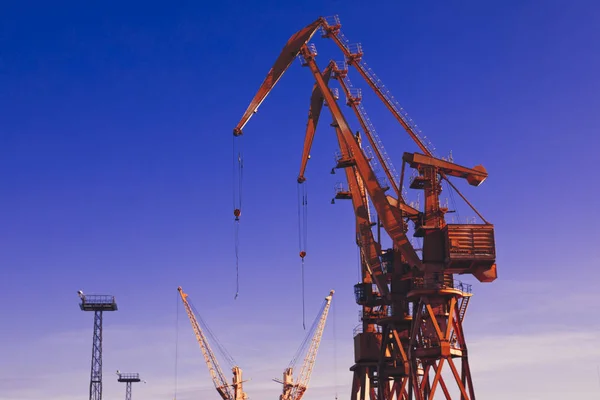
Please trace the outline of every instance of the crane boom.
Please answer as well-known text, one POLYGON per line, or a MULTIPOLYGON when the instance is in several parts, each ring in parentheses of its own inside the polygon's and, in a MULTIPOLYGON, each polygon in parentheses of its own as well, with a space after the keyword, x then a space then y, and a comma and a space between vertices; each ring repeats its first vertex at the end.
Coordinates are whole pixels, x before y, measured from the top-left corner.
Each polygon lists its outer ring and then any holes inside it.
POLYGON ((313 74, 317 84, 334 118, 334 122, 338 125, 346 143, 352 155, 358 171, 375 206, 378 214, 385 229, 399 249, 401 254, 410 267, 422 268, 422 262, 406 235, 406 230, 401 211, 398 207, 392 207, 389 199, 374 173, 366 157, 358 145, 333 95, 327 85, 314 59, 315 54, 306 43, 323 23, 323 18, 319 18, 314 22, 298 32, 291 37, 260 87, 240 121, 233 130, 234 136, 240 136, 243 128, 257 108, 270 92, 289 66, 294 57, 300 54, 313 74))
POLYGON ((241 389, 241 370, 237 367, 233 367, 234 377, 234 382, 235 390, 233 393, 229 384, 228 384, 224 374, 219 365, 214 353, 211 348, 206 337, 203 332, 187 299, 188 294, 184 293, 181 287, 177 287, 187 314, 189 318, 197 340, 200 346, 204 358, 214 384, 217 391, 223 400, 236 400, 246 398, 242 391, 241 396, 237 394, 238 385, 241 389), (240 378, 238 383, 237 380, 238 374, 240 378))
POLYGON ((331 290, 329 294, 325 299, 325 303, 317 326, 312 337, 309 348, 303 362, 300 374, 291 392, 290 400, 300 400, 308 387, 309 380, 315 363, 316 357, 321 340, 331 303, 332 297, 335 290, 331 290))
MULTIPOLYGON (((375 240, 372 230, 372 226, 368 211, 368 202, 364 185, 360 176, 354 166, 345 168, 346 177, 348 182, 349 192, 352 202, 356 220, 357 239, 366 269, 373 283, 375 283, 382 296, 388 296, 389 292, 378 255, 381 253, 381 247, 375 240)), ((342 152, 342 156, 348 156, 348 150, 338 126, 335 127, 339 145, 342 152)))
POLYGON ((406 236, 405 225, 401 217, 400 209, 391 206, 384 190, 379 183, 366 157, 360 148, 348 125, 346 120, 325 81, 314 59, 314 55, 309 49, 305 44, 300 51, 306 61, 328 106, 353 157, 353 160, 370 196, 386 230, 397 245, 406 261, 410 266, 419 268, 422 266, 422 262, 406 236))
MULTIPOLYGON (((370 218, 367 194, 363 182, 355 167, 350 161, 352 157, 351 153, 343 138, 338 126, 334 123, 341 156, 337 167, 344 169, 348 183, 349 192, 345 193, 337 193, 336 198, 351 198, 356 218, 357 241, 362 253, 367 271, 372 281, 376 283, 379 291, 383 296, 387 296, 388 290, 383 278, 379 258, 380 246, 375 242, 371 228, 372 224, 370 218)), ((298 182, 304 182, 304 174, 316 128, 318 124, 324 100, 323 94, 315 82, 312 92, 300 170, 298 182)), ((330 62, 322 74, 325 84, 329 83, 332 72, 338 71, 334 62, 330 62)))
POLYGON ((425 155, 432 156, 432 152, 417 132, 416 128, 402 114, 392 99, 391 95, 382 89, 384 87, 369 70, 362 61, 362 50, 360 46, 357 46, 356 51, 351 50, 349 46, 342 40, 343 36, 340 30, 341 24, 336 16, 333 24, 329 23, 326 18, 320 18, 321 25, 325 33, 324 37, 331 38, 344 54, 347 59, 349 64, 355 67, 363 78, 398 121, 425 155))
POLYGON ((322 24, 321 17, 315 21, 299 31, 289 39, 273 66, 268 73, 265 79, 243 115, 240 121, 233 131, 235 136, 242 135, 242 130, 253 114, 257 112, 258 108, 297 56, 301 48, 306 42, 310 40, 316 31, 322 24))
MULTIPOLYGON (((310 151, 324 102, 324 98, 320 90, 315 82, 312 92, 309 111, 302 157, 300 171, 298 177, 298 182, 303 183, 306 179, 304 176, 308 160, 310 156, 310 151)), ((332 66, 330 63, 324 70, 322 74, 327 84, 331 76, 332 66)))
POLYGON ((419 217, 419 211, 406 204, 402 195, 398 182, 396 182, 395 170, 390 160, 383 156, 385 151, 380 143, 376 139, 374 130, 364 109, 360 103, 362 100, 353 97, 350 91, 350 82, 347 74, 334 68, 334 73, 348 99, 348 106, 350 106, 356 115, 363 130, 376 156, 396 194, 399 201, 398 205, 402 210, 404 215, 413 220, 419 217))
POLYGON ((362 96, 360 90, 358 91, 359 95, 354 95, 350 90, 352 86, 348 77, 347 76, 347 70, 343 71, 336 70, 335 71, 338 80, 346 96, 347 100, 346 104, 352 108, 358 119, 363 130, 367 135, 370 144, 379 162, 383 169, 390 184, 399 198, 402 196, 397 180, 392 171, 395 171, 389 159, 383 157, 382 150, 379 143, 375 142, 375 132, 368 122, 369 120, 361 105, 362 96))

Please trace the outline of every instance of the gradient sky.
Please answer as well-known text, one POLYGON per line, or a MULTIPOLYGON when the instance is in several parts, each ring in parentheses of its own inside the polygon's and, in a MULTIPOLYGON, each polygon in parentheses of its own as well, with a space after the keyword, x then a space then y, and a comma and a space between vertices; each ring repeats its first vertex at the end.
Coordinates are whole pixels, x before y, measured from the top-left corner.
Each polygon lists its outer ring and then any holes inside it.
MULTIPOLYGON (((594 1, 378 1, 235 2, 224 0, 216 2, 70 2, 12 1, 0 7, 0 400, 66 400, 87 398, 93 317, 80 311, 76 292, 115 294, 120 311, 104 316, 104 398, 121 398, 125 388, 116 381, 115 370, 139 372, 148 382, 134 387, 134 398, 172 399, 175 388, 175 347, 178 342, 178 399, 218 399, 175 290, 180 284, 244 371, 247 392, 253 399, 276 399, 281 387, 270 379, 278 378, 303 338, 300 268, 298 254, 296 180, 312 81, 309 71, 295 63, 244 130, 244 204, 240 234, 240 296, 236 301, 232 203, 232 130, 289 36, 319 16, 339 14, 346 37, 363 44, 364 57, 443 156, 452 150, 455 162, 468 166, 483 163, 490 176, 478 189, 454 181, 496 228, 499 279, 491 284, 476 284, 465 326, 478 398, 548 400, 600 395, 600 324, 597 310, 600 255, 597 169, 600 123, 600 5, 594 1)), ((329 288, 337 291, 306 400, 347 399, 350 392, 353 328, 359 321, 352 291, 358 269, 352 212, 348 203, 329 204, 340 175, 330 175, 336 143, 327 117, 318 131, 307 175, 309 192, 308 254, 305 267, 307 320, 312 320, 329 288)), ((382 106, 365 92, 364 104, 398 170, 402 152, 418 150, 382 106)), ((320 67, 341 56, 332 43, 315 37, 320 67)), ((353 70, 353 85, 367 87, 353 70)))

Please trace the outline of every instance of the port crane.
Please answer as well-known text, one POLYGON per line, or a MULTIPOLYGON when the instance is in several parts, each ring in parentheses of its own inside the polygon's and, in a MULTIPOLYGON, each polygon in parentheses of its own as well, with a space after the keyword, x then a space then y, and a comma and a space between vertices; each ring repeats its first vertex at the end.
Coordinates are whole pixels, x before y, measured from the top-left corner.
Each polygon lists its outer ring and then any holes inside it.
MULTIPOLYGON (((331 112, 341 150, 336 167, 345 169, 349 184, 348 192, 335 195, 352 199, 357 223, 357 241, 361 249, 364 280, 355 286, 356 302, 363 307, 363 332, 355 337, 355 360, 352 399, 406 399, 429 400, 441 392, 446 399, 453 398, 442 374, 444 365, 448 366, 461 400, 475 399, 462 323, 471 294, 470 286, 455 280, 454 275, 470 274, 483 283, 496 280, 494 228, 467 200, 449 178, 456 177, 464 179, 472 186, 479 186, 488 176, 482 165, 468 168, 437 157, 416 126, 362 59, 361 45, 350 45, 341 32, 339 19, 321 17, 292 36, 288 41, 233 132, 236 137, 241 136, 243 128, 296 57, 310 70, 315 80, 305 143, 298 182, 302 183, 314 132, 320 111, 319 102, 325 102, 331 112), (345 62, 357 70, 416 144, 421 152, 403 154, 400 182, 394 186, 391 164, 384 158, 382 164, 396 196, 386 194, 390 188, 382 185, 361 145, 359 135, 354 135, 328 84, 330 74, 334 73, 335 65, 331 64, 321 73, 315 61, 317 54, 314 44, 308 43, 319 28, 323 37, 332 39, 344 53, 345 62), (483 223, 447 224, 444 218, 449 209, 441 205, 439 198, 444 180, 481 218, 483 223), (371 226, 369 220, 364 218, 364 200, 356 202, 354 198, 363 188, 376 210, 378 221, 392 240, 393 248, 383 251, 371 242, 365 224, 361 231, 359 219, 371 226), (401 194, 406 164, 417 172, 410 182, 410 188, 424 191, 424 206, 422 211, 409 208, 401 194), (424 238, 420 257, 406 236, 412 222, 413 236, 424 238), (383 309, 383 315, 365 317, 365 312, 383 309), (373 247, 377 252, 376 256, 368 256, 373 247), (460 362, 460 374, 454 360, 460 362)), ((362 126, 365 134, 375 149, 381 151, 370 130, 362 126)), ((338 68, 337 78, 343 78, 346 69, 338 68)), ((237 218, 241 210, 234 210, 237 218)))
MULTIPOLYGON (((188 294, 185 293, 181 287, 178 287, 178 291, 200 347, 211 376, 213 382, 217 391, 223 400, 245 400, 249 397, 243 390, 242 370, 235 364, 232 368, 233 377, 231 385, 228 383, 215 355, 210 346, 208 340, 203 331, 196 317, 197 313, 195 309, 188 299, 188 294)), ((229 355, 228 357, 233 365, 233 359, 229 355)))
POLYGON ((301 400, 308 386, 324 330, 330 307, 334 290, 331 290, 329 294, 325 298, 321 310, 315 319, 313 324, 289 365, 284 371, 282 380, 274 380, 283 385, 282 392, 278 400, 301 400), (306 344, 308 346, 298 378, 294 381, 293 370, 295 365, 301 355, 306 349, 306 344))

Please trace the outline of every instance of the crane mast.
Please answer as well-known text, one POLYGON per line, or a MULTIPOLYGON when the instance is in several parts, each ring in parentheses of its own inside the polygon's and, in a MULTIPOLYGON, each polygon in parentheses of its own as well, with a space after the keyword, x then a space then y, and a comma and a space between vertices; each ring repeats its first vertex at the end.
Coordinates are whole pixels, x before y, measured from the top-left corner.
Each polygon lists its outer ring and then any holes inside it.
POLYGON ((223 400, 245 400, 248 396, 243 392, 242 385, 242 370, 237 366, 232 367, 233 377, 232 384, 228 384, 224 374, 210 345, 198 322, 192 307, 187 300, 188 294, 184 293, 181 287, 178 288, 179 293, 201 350, 213 382, 217 391, 223 400))
POLYGON ((310 149, 323 103, 327 105, 331 113, 340 149, 336 167, 345 170, 349 190, 339 190, 335 198, 352 200, 357 225, 357 244, 361 247, 362 281, 355 286, 356 303, 362 306, 364 336, 355 339, 355 361, 352 400, 429 400, 440 394, 447 399, 452 398, 446 381, 454 381, 461 400, 475 400, 475 395, 468 360, 466 343, 462 323, 471 295, 470 286, 455 280, 453 275, 470 274, 482 282, 493 282, 496 278, 494 228, 468 201, 451 181, 450 177, 465 179, 471 186, 479 186, 488 176, 482 165, 469 168, 436 157, 417 127, 396 102, 390 93, 362 59, 363 53, 360 45, 350 45, 341 32, 339 19, 321 17, 297 33, 289 40, 234 131, 234 136, 240 136, 245 125, 296 56, 300 57, 315 79, 298 183, 302 183, 310 149), (417 145, 422 153, 404 153, 400 182, 396 183, 396 175, 360 103, 360 93, 351 91, 346 69, 332 62, 321 72, 316 62, 316 48, 307 42, 320 27, 324 37, 332 39, 344 53, 346 63, 356 68, 360 74, 417 145), (378 178, 361 145, 360 135, 354 135, 328 84, 331 76, 339 81, 354 112, 385 173, 396 198, 385 193, 388 189, 378 178), (440 204, 441 182, 446 181, 482 220, 483 224, 469 223, 449 224, 444 220, 448 209, 440 204), (406 164, 418 173, 409 183, 410 188, 424 191, 424 211, 416 210, 405 203, 402 192, 406 164), (374 240, 368 207, 370 198, 379 220, 392 241, 392 249, 382 250, 379 241, 374 240), (420 257, 407 238, 408 222, 414 223, 413 236, 424 238, 420 257))

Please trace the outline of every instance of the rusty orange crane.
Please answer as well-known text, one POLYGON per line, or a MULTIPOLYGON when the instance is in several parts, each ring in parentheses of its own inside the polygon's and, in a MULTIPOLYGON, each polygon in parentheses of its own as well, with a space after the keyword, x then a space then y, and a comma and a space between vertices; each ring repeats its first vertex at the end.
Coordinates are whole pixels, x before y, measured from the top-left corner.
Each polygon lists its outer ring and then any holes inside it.
MULTIPOLYGON (((357 223, 357 242, 361 250, 364 273, 362 282, 355 286, 356 302, 363 307, 363 327, 370 329, 359 339, 355 338, 355 360, 352 399, 404 399, 429 400, 441 395, 448 399, 452 398, 448 385, 452 380, 462 400, 475 399, 462 322, 471 295, 469 286, 455 280, 453 275, 470 274, 482 282, 493 282, 497 277, 495 259, 494 227, 472 206, 451 181, 450 177, 464 178, 471 186, 479 186, 488 176, 483 166, 468 168, 437 157, 416 126, 407 116, 364 61, 361 45, 350 45, 341 32, 338 17, 318 19, 291 37, 233 132, 236 137, 241 136, 243 128, 295 58, 300 57, 316 79, 298 183, 305 180, 304 173, 322 102, 328 105, 339 140, 340 154, 336 167, 345 169, 349 184, 348 197, 352 199, 357 223), (322 29, 324 37, 332 39, 344 53, 346 64, 355 67, 420 149, 421 153, 404 153, 400 182, 394 185, 390 162, 377 154, 396 195, 387 194, 389 187, 382 185, 361 145, 359 135, 354 135, 329 86, 330 74, 336 73, 339 81, 348 72, 331 64, 323 72, 317 67, 315 45, 308 43, 318 29, 322 29), (481 219, 484 223, 446 224, 445 215, 449 210, 440 204, 441 182, 446 181, 481 219), (361 190, 367 195, 376 211, 379 222, 394 243, 392 249, 382 250, 367 231, 371 227, 361 190), (410 182, 410 188, 424 191, 424 206, 422 211, 413 209, 406 204, 402 195, 405 169, 407 165, 418 173, 410 182), (423 238, 423 245, 419 255, 408 239, 408 223, 412 224, 414 236, 423 238), (446 382, 442 373, 446 364, 453 378, 446 382), (372 310, 385 311, 374 316, 372 310), (456 361, 460 363, 460 373, 456 361)), ((360 109, 353 107, 367 137, 375 149, 379 149, 360 109)), ((351 107, 357 98, 345 90, 351 107)))

